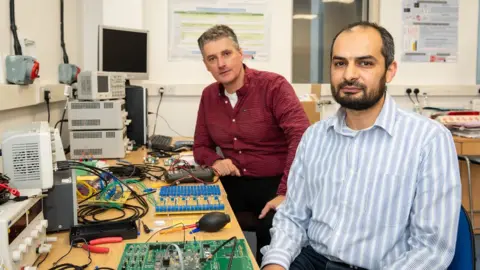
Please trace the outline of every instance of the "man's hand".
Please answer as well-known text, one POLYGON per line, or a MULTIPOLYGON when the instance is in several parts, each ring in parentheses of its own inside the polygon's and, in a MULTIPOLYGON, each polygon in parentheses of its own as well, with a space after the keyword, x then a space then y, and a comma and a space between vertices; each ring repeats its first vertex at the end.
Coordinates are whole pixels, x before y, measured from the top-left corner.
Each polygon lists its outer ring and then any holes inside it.
POLYGON ((277 207, 284 201, 285 197, 284 195, 279 195, 267 203, 261 212, 259 219, 261 219, 265 217, 270 210, 276 210, 277 207))
POLYGON ((269 264, 263 268, 261 269, 264 270, 285 270, 282 266, 275 264, 269 264))
POLYGON ((217 160, 212 166, 219 175, 220 176, 224 176, 228 175, 235 176, 241 176, 240 172, 236 166, 234 165, 230 159, 224 159, 222 160, 217 160))

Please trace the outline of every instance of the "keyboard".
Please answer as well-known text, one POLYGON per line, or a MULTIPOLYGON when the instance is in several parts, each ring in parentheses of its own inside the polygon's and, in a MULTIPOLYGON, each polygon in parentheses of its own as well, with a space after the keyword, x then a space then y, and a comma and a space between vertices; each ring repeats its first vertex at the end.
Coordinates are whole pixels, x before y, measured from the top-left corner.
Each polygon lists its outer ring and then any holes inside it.
POLYGON ((152 135, 150 138, 151 144, 151 148, 157 150, 171 151, 172 149, 172 137, 163 135, 152 135))

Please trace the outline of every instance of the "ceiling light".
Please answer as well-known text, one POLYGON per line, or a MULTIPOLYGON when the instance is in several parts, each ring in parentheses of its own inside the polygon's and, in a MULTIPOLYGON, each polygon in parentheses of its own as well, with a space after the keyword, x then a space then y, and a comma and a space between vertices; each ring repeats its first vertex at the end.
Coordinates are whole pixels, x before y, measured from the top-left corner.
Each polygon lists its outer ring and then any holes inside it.
POLYGON ((293 19, 297 19, 312 20, 317 18, 317 14, 295 14, 294 16, 293 14, 293 19))

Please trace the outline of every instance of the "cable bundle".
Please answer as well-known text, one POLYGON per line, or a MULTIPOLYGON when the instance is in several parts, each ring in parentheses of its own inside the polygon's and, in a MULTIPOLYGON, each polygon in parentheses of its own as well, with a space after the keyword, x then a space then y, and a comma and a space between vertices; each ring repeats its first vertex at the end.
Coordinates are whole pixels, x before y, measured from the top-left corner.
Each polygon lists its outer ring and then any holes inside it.
MULTIPOLYGON (((128 185, 128 183, 121 180, 110 171, 85 164, 80 162, 72 161, 61 161, 57 163, 59 170, 68 170, 72 169, 85 171, 99 177, 101 185, 101 189, 86 197, 79 203, 78 218, 78 222, 84 224, 89 224, 116 221, 129 221, 141 219, 148 213, 149 207, 147 201, 128 185), (119 188, 121 193, 125 190, 129 190, 134 199, 138 200, 139 206, 135 205, 125 204, 121 206, 117 205, 95 205, 81 204, 86 202, 90 199, 98 195, 103 196, 116 192, 119 188), (105 219, 99 216, 110 210, 119 212, 120 214, 116 217, 105 219)), ((136 172, 135 168, 132 172, 136 172)))

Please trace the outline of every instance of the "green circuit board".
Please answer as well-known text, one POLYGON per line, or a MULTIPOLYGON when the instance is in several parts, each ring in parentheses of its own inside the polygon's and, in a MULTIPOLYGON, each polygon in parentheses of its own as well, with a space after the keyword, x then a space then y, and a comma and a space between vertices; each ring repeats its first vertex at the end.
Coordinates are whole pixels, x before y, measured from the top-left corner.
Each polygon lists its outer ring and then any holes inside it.
MULTIPOLYGON (((197 241, 185 242, 164 242, 127 244, 118 267, 119 270, 166 270, 181 269, 180 255, 175 247, 170 244, 175 244, 180 248, 183 261, 184 269, 221 270, 228 269, 230 259, 234 245, 234 241, 231 241, 222 247, 210 258, 211 253, 226 241, 224 240, 216 241, 197 241)), ((231 270, 248 270, 253 268, 244 239, 238 239, 233 254, 231 270)))

